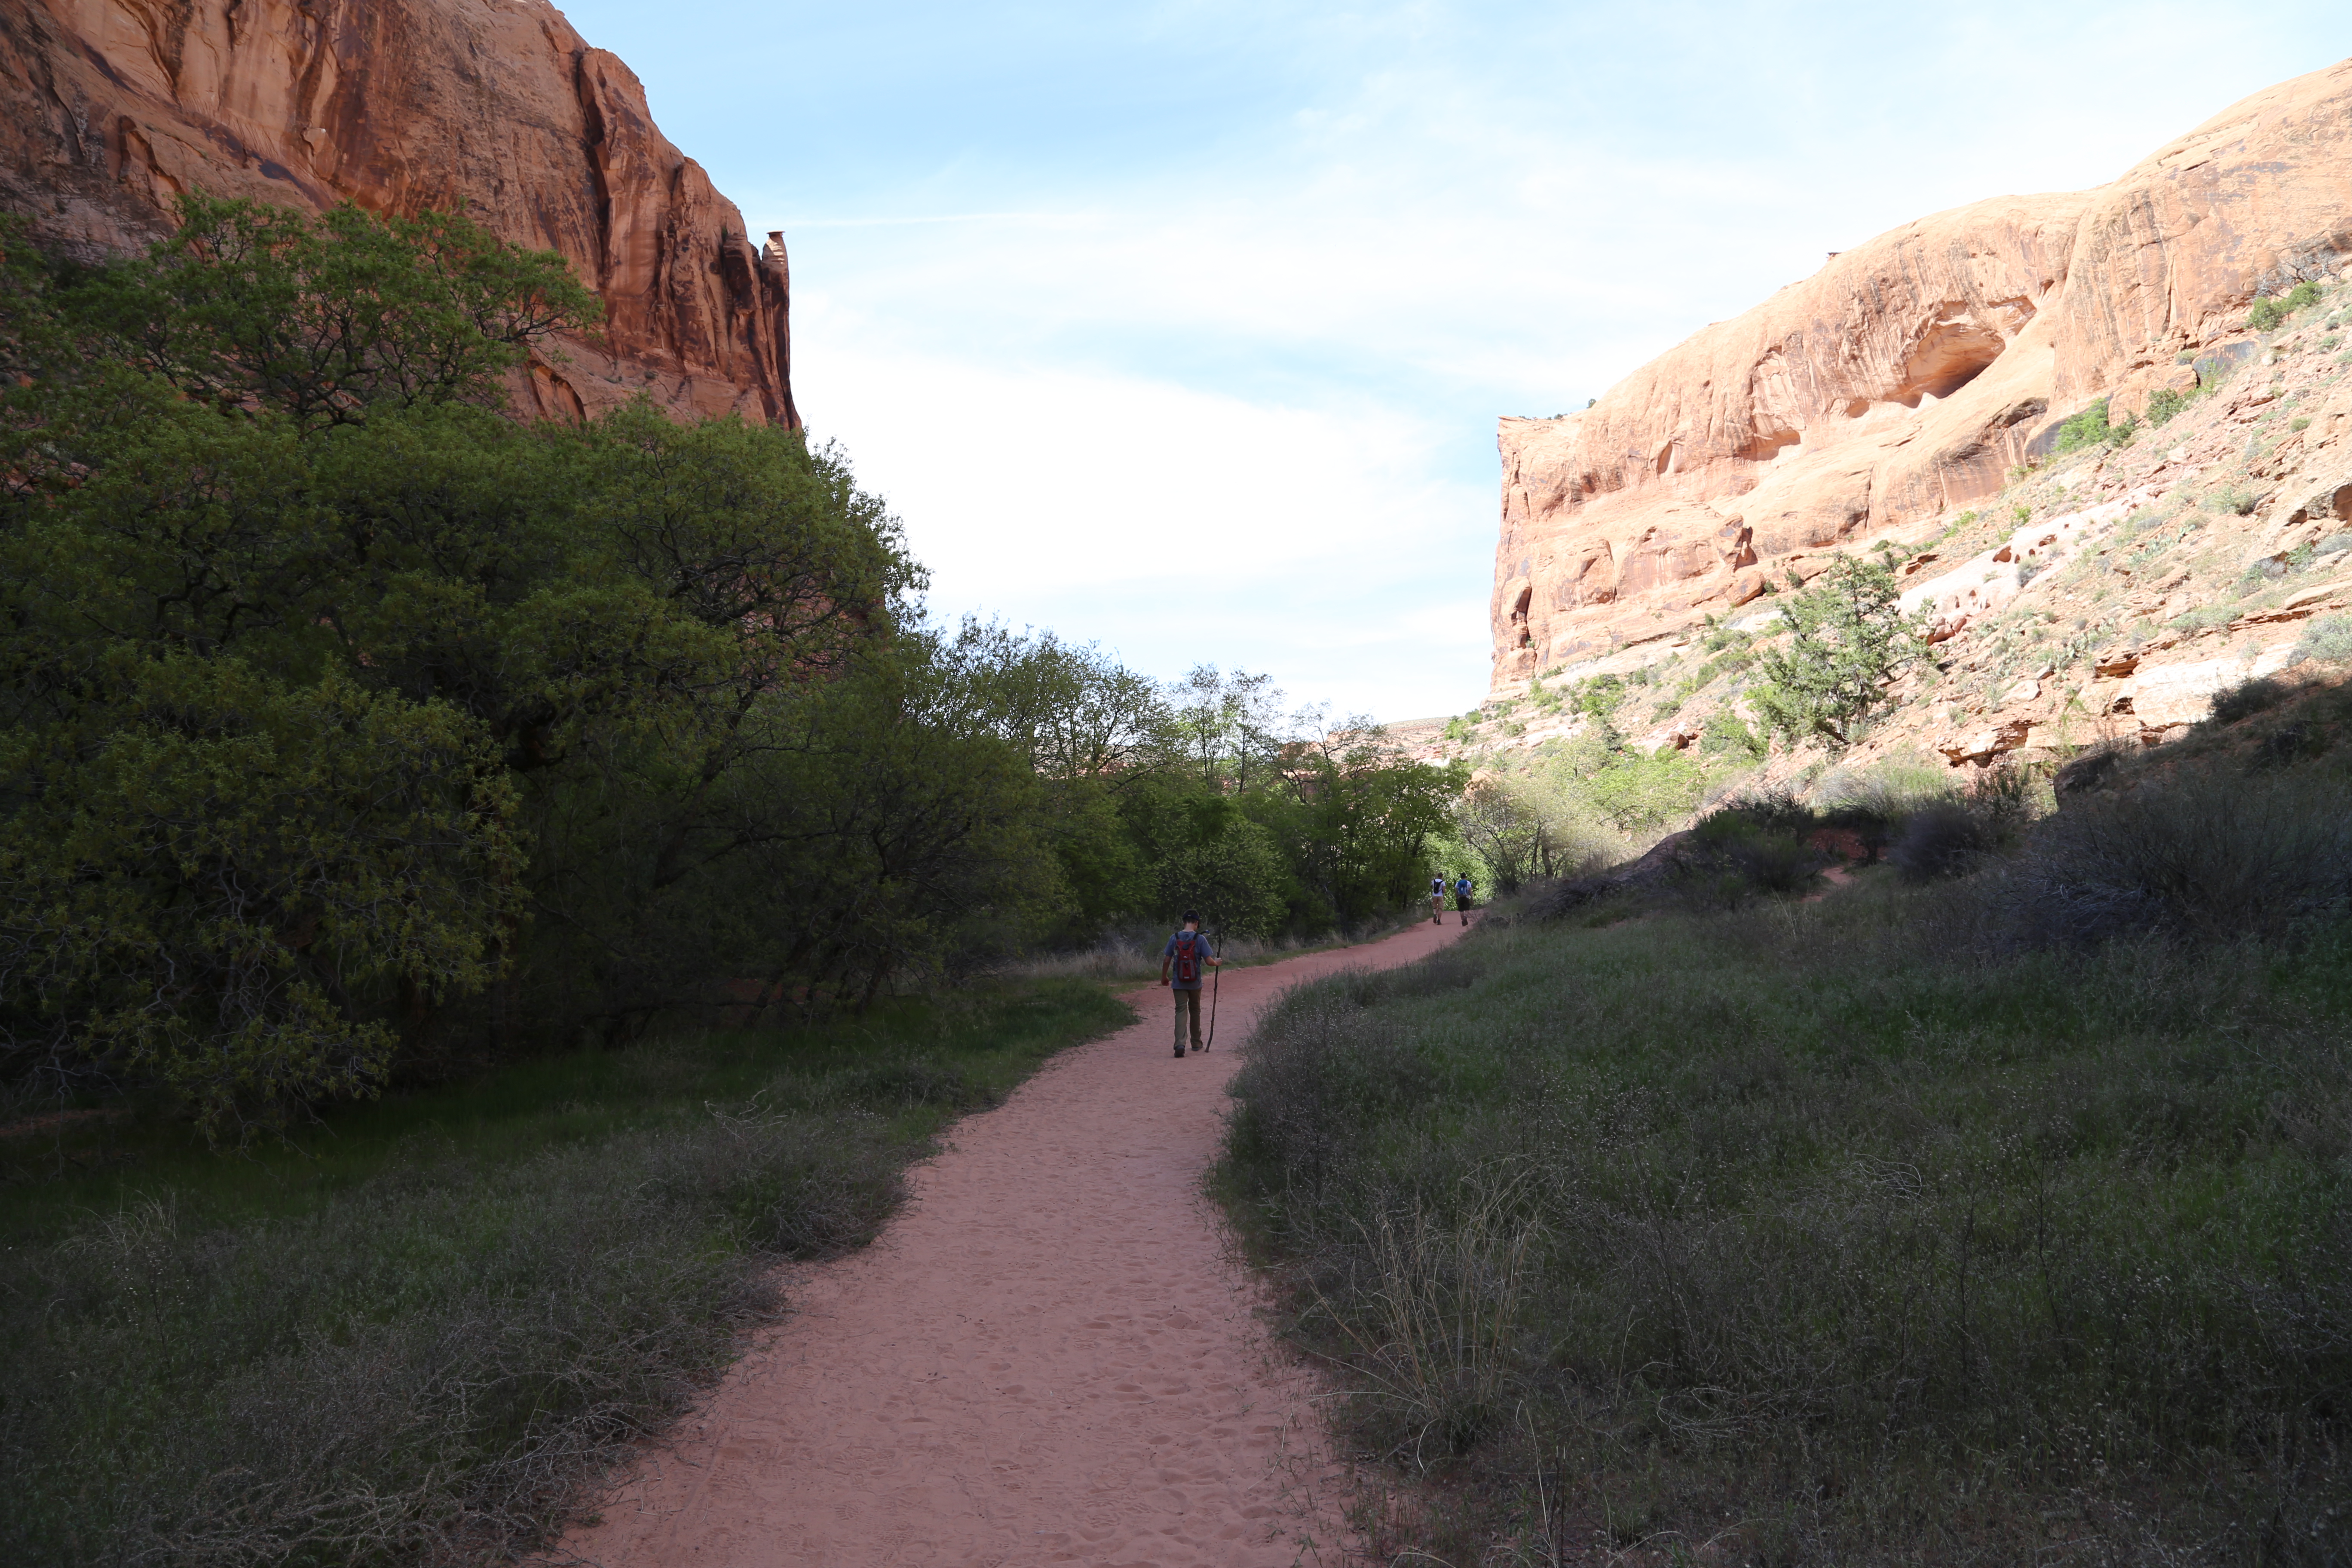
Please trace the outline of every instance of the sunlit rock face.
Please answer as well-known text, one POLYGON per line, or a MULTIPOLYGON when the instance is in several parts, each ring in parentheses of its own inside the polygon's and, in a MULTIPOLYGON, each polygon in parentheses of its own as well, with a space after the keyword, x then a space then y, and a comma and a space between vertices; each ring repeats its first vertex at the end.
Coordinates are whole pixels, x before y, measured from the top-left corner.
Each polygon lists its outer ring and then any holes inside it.
POLYGON ((755 246, 739 212, 653 124, 641 84, 617 58, 590 47, 545 0, 0 0, 0 202, 30 218, 40 239, 90 258, 141 247, 169 232, 172 197, 193 189, 320 210, 344 201, 387 214, 463 206, 509 242, 560 252, 604 299, 608 317, 596 342, 572 338, 541 355, 514 387, 526 412, 578 417, 644 394, 678 415, 737 413, 753 420, 798 426, 789 380, 788 272, 780 236, 755 246))
POLYGON ((2013 465, 2048 447, 2061 420, 2104 395, 2118 417, 2143 408, 2153 391, 2197 384, 2182 357, 2240 331, 2252 299, 2330 274, 2352 251, 2352 61, 2259 92, 2158 151, 2110 185, 2088 192, 1995 198, 1925 218, 1843 252, 1738 318, 1711 325, 1612 387, 1588 410, 1556 418, 1501 420, 1502 511, 1492 605, 1493 696, 1517 696, 1533 675, 1680 632, 1702 616, 1737 611, 1772 581, 1815 574, 1830 557, 1994 494, 2013 465))

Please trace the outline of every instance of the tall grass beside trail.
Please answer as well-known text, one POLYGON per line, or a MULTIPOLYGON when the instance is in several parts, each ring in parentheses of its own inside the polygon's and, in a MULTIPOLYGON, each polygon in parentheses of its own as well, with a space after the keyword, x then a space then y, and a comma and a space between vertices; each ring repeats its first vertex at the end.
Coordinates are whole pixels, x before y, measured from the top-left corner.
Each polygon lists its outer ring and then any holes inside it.
POLYGON ((1131 1014, 1094 985, 1035 984, 888 1011, 868 1027, 689 1037, 519 1065, 478 1082, 343 1110, 284 1145, 215 1155, 178 1121, 80 1121, 0 1142, 7 1204, 0 1282, 0 1562, 13 1564, 436 1564, 498 1562, 550 1540, 629 1441, 660 1429, 734 1357, 741 1331, 785 1308, 770 1268, 778 1258, 823 1257, 868 1241, 899 1202, 902 1169, 954 1113, 992 1101, 1056 1048, 1127 1023, 1131 1014))
POLYGON ((1265 1016, 1241 1075, 1221 1184, 1249 1235, 1293 1271, 1301 1341, 1344 1369, 1343 1431, 1358 1454, 1442 1484, 1406 1489, 1380 1526, 1384 1544, 1452 1563, 2340 1563, 2352 1560, 2352 851, 2342 780, 2221 771, 2067 802, 2053 819, 1899 869, 1875 867, 1822 900, 1657 898, 1612 926, 1505 916, 1418 966, 1297 987, 1265 1016))

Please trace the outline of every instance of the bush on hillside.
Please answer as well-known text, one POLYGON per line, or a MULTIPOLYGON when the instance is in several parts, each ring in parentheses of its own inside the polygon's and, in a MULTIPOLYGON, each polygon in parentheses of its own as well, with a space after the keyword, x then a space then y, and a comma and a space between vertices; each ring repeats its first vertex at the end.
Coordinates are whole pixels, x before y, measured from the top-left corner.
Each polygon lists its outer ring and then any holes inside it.
POLYGON ((1994 847, 1995 839, 1982 820, 1961 804, 1954 803, 1925 806, 1906 816, 1886 857, 1906 882, 1920 883, 1957 877, 1975 868, 1981 858, 1994 847))
POLYGON ((2352 659, 2352 615, 2338 615, 2314 618, 2296 643, 2294 656, 2298 662, 2307 659, 2326 663, 2340 663, 2352 659))
POLYGON ((2122 937, 2160 935, 2223 942, 2285 930, 2342 910, 2352 899, 2352 816, 2344 812, 2341 784, 2327 778, 2202 773, 2123 791, 2070 794, 2062 811, 2036 825, 2013 861, 2002 867, 1988 889, 2007 941, 2031 946, 2087 946, 2122 937))
POLYGON ((2102 396, 2082 411, 2061 424, 2053 450, 2061 455, 2095 446, 2122 447, 2130 444, 2137 435, 2137 422, 2129 417, 2117 424, 2109 423, 2109 399, 2102 396))
POLYGON ((2210 701, 2209 720, 2217 724, 2231 724, 2276 707, 2291 694, 2289 688, 2273 679, 2265 677, 2250 679, 2214 693, 2210 701))
POLYGON ((2193 403, 2198 395, 2197 388, 2185 393, 2169 388, 2158 388, 2150 396, 2146 412, 2146 423, 2152 427, 2161 427, 2193 403))
POLYGON ((2323 292, 2315 283, 2305 281, 2297 284, 2286 294, 2281 297, 2258 299, 2252 303, 2246 319, 2246 325, 2254 331, 2269 331, 2277 328, 2296 311, 2319 301, 2323 292))
POLYGON ((1815 812, 1796 796, 1785 791, 1767 791, 1736 801, 1706 815, 1693 826, 1680 853, 1675 884, 1684 898, 1709 907, 1730 907, 1758 896, 1787 896, 1809 888, 1837 857, 1810 841, 1821 820, 1815 812))

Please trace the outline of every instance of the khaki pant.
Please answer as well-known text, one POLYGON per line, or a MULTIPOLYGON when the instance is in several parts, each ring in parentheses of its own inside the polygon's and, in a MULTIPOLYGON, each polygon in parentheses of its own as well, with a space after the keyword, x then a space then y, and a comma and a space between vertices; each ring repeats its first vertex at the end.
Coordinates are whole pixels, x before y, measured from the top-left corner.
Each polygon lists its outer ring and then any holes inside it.
POLYGON ((1174 1047, 1176 1054, 1183 1054, 1186 1047, 1187 1022, 1189 1017, 1191 1044, 1195 1047, 1202 1047, 1201 1017, 1202 990, 1171 988, 1174 1003, 1174 1047))

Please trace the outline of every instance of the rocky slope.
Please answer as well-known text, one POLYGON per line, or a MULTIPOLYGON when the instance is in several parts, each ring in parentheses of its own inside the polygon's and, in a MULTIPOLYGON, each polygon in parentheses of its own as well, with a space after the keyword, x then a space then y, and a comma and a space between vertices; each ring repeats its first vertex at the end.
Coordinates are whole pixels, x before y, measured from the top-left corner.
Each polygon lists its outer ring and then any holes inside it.
MULTIPOLYGON (((2160 399, 2127 437, 2026 460, 1996 494, 1954 514, 1894 531, 1905 608, 1928 626, 1932 645, 1890 688, 1891 709, 1835 759, 1815 747, 1773 753, 1754 783, 1806 778, 1832 763, 1849 772, 1895 760, 1979 768, 2003 762, 2051 763, 2101 741, 2152 744, 2179 738, 2210 713, 2215 696, 2261 678, 2352 675, 2352 260, 2309 303, 2261 329, 2235 317, 2217 347, 2179 353, 2200 383, 2184 400, 2160 399)), ((1640 751, 1701 746, 1711 773, 1727 784, 1747 765, 1742 753, 1721 752, 1719 719, 1744 719, 1758 646, 1776 636, 1778 595, 1767 595, 1708 624, 1684 625, 1536 678, 1515 698, 1490 700, 1476 717, 1390 725, 1390 739, 1425 759, 1528 751, 1580 734, 1589 723, 1570 699, 1580 682, 1613 675, 1624 687, 1612 722, 1640 751)))
MULTIPOLYGON (((1643 670, 1680 657, 1705 619, 1755 616, 1769 584, 1817 574, 1835 551, 1938 538, 1941 570, 2023 465, 2049 455, 2063 420, 2104 395, 2118 419, 2145 411, 2155 393, 2210 391, 2273 343, 2247 324, 2251 301, 2333 277, 2352 253, 2352 61, 2265 89, 2156 152, 2112 184, 2090 192, 1990 200, 1921 220, 1847 252, 1738 318, 1710 326, 1573 416, 1502 421, 1503 510, 1492 612, 1495 649, 1490 701, 1528 698, 1533 678, 1643 670)), ((2253 460, 2228 447, 2266 407, 2325 397, 2315 361, 2278 380, 2240 375, 2231 391, 2158 452, 2147 437, 2066 492, 2102 504, 2053 535, 2074 561, 2130 518, 2179 503, 2191 480, 2210 487, 2229 463, 2244 463, 2258 502, 2202 535, 2208 550, 2252 549, 2352 456, 2332 437, 2304 436, 2253 460)), ((1947 665, 1979 659, 1990 616, 2016 614, 2023 588, 1998 606, 1950 607, 1947 665)), ((2018 543, 1987 538, 1985 555, 2029 549, 2069 512, 2067 498, 2036 492, 2018 543)), ((1656 740, 1678 740, 1677 715, 1663 720, 1656 740)), ((2186 576, 2163 606, 2180 614, 2186 576)))
POLYGON ((740 213, 654 125, 641 84, 620 59, 588 46, 547 0, 0 0, 0 205, 29 216, 42 240, 89 256, 142 246, 168 232, 171 198, 190 189, 318 209, 345 201, 386 213, 463 205, 509 241, 562 253, 606 301, 607 324, 596 341, 570 340, 535 363, 516 388, 527 411, 577 416, 645 394, 674 411, 798 425, 789 382, 788 268, 779 234, 755 247, 740 213))

